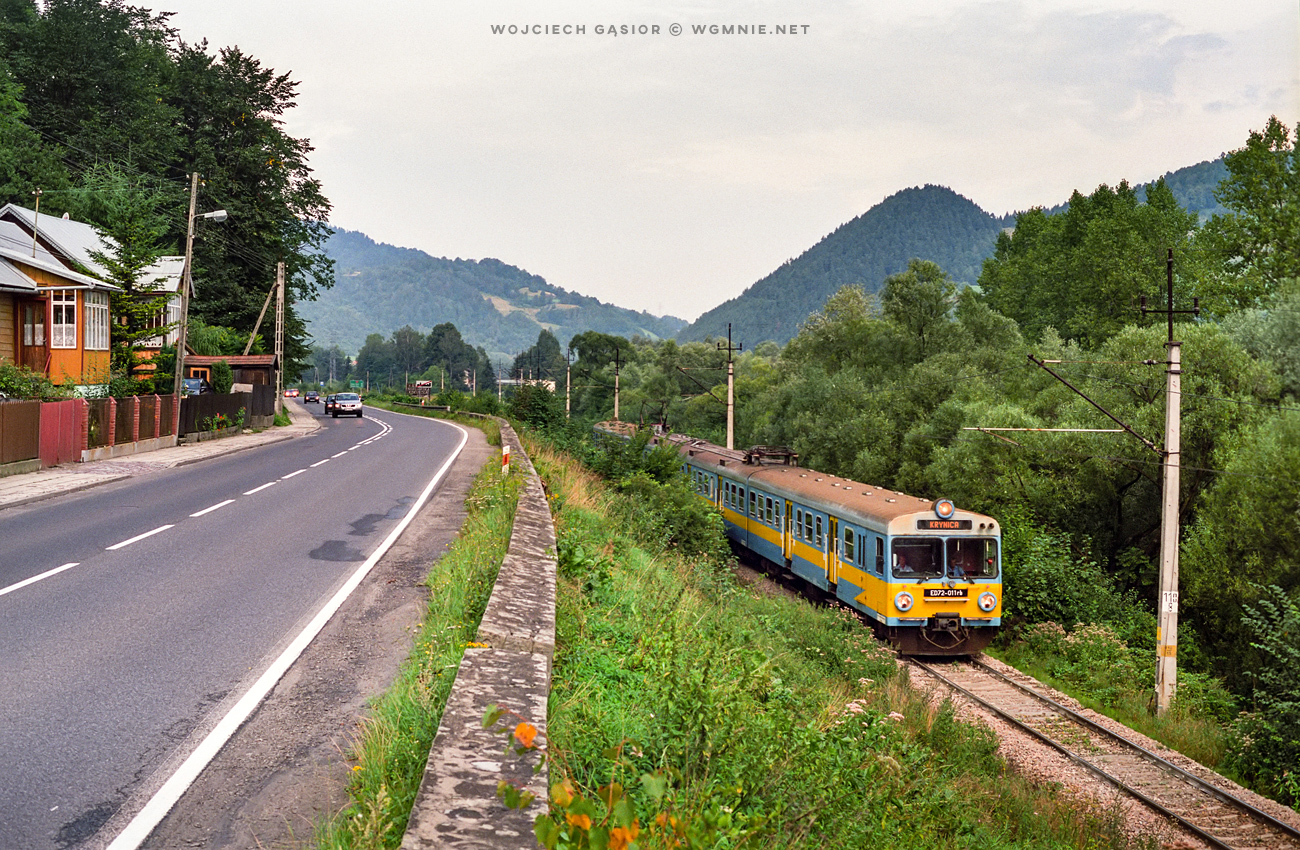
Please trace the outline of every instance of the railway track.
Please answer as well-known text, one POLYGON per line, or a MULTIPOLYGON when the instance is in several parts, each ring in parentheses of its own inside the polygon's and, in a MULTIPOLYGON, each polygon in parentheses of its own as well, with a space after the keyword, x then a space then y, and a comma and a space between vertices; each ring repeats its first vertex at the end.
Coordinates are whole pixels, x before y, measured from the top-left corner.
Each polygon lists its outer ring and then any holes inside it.
POLYGON ((1028 676, 1022 683, 977 660, 930 663, 910 659, 917 667, 1002 719, 1057 750, 1076 763, 1182 826, 1211 847, 1227 850, 1300 850, 1300 831, 1053 700, 1034 689, 1028 676))

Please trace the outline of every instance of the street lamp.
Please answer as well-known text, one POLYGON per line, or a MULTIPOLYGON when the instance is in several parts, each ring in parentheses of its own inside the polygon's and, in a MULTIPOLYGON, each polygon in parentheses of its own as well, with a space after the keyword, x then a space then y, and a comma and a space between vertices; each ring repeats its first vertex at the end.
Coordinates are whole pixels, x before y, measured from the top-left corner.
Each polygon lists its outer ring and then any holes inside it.
POLYGON ((191 195, 188 216, 186 245, 181 284, 181 310, 177 337, 174 373, 174 389, 175 401, 174 406, 175 436, 179 440, 180 406, 184 383, 184 363, 185 357, 189 299, 192 288, 192 274, 191 270, 196 218, 207 219, 217 222, 224 222, 228 217, 227 211, 223 209, 195 216, 199 175, 195 171, 192 175, 191 195))

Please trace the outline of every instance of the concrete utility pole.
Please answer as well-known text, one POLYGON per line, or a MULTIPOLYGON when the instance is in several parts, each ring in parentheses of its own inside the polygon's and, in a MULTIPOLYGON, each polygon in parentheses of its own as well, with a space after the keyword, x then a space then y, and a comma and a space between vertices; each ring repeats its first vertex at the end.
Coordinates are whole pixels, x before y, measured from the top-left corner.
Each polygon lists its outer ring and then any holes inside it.
POLYGON ((566 353, 566 420, 570 418, 571 402, 571 366, 573 358, 572 348, 568 347, 566 353))
POLYGON ((727 351, 727 391, 726 414, 726 448, 730 450, 734 449, 734 365, 732 354, 743 349, 743 343, 732 347, 732 325, 728 322, 728 334, 726 348, 720 343, 716 344, 718 349, 727 351))
POLYGON ((620 421, 619 410, 620 382, 620 367, 624 361, 620 359, 620 350, 616 347, 615 353, 613 361, 615 368, 614 416, 614 422, 620 421))
POLYGON ((1177 666, 1177 636, 1179 605, 1179 520, 1181 370, 1180 342, 1174 340, 1173 325, 1175 313, 1199 314, 1199 299, 1194 299, 1192 311, 1175 311, 1173 304, 1173 252, 1171 248, 1167 255, 1167 305, 1165 310, 1147 310, 1144 297, 1141 306, 1143 316, 1150 312, 1164 312, 1167 316, 1168 340, 1166 434, 1163 456, 1162 519, 1160 542, 1160 569, 1157 647, 1156 703, 1158 715, 1163 715, 1171 704, 1176 692, 1177 666))

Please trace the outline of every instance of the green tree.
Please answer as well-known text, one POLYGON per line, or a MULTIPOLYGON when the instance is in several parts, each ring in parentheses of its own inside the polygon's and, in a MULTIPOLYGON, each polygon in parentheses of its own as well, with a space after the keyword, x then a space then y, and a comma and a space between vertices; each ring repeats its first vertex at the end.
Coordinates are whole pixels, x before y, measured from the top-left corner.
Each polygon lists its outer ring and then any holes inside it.
POLYGON ((942 342, 942 337, 951 326, 949 318, 956 290, 956 284, 935 262, 912 259, 905 272, 887 277, 881 289, 880 299, 883 315, 902 331, 915 361, 920 361, 935 351, 942 342))
POLYGON ((176 34, 168 24, 169 14, 126 5, 122 0, 47 0, 38 11, 35 4, 7 3, 3 10, 6 26, 0 28, 0 40, 16 81, 22 88, 30 125, 42 138, 54 140, 65 157, 84 168, 95 162, 113 162, 135 172, 156 173, 159 165, 172 162, 180 148, 177 109, 170 97, 174 68, 169 51, 176 34))
POLYGON ((425 362, 425 336, 407 324, 391 334, 391 349, 395 368, 403 373, 402 380, 407 381, 412 376, 424 371, 425 362))
POLYGON ((367 336, 365 343, 357 355, 355 373, 373 386, 381 385, 392 386, 394 359, 391 343, 386 341, 381 334, 374 333, 367 336))
POLYGON ((121 288, 110 295, 110 307, 114 321, 111 327, 112 367, 115 372, 136 380, 144 375, 147 360, 140 355, 145 341, 166 333, 174 326, 159 321, 174 293, 163 287, 161 278, 149 276, 145 271, 162 255, 162 241, 169 222, 163 212, 168 200, 167 193, 141 179, 131 177, 113 165, 97 165, 83 175, 77 188, 67 201, 77 219, 96 223, 96 228, 111 247, 108 251, 94 253, 93 258, 107 270, 107 280, 121 288))
MULTIPOLYGON (((278 74, 236 48, 224 48, 212 57, 205 43, 178 46, 175 51, 176 79, 173 100, 180 112, 183 154, 177 157, 170 176, 179 180, 196 171, 203 177, 201 208, 226 208, 230 219, 206 230, 194 245, 195 278, 199 287, 191 310, 208 322, 251 332, 275 273, 277 260, 286 262, 285 353, 289 374, 299 373, 308 356, 306 328, 294 307, 296 302, 313 297, 333 284, 333 263, 322 250, 330 231, 325 222, 331 207, 308 164, 311 143, 284 133, 282 115, 296 104, 297 84, 286 74, 278 74)), ((172 233, 178 242, 184 237, 183 219, 172 233)))
POLYGON ((1225 285, 1224 308, 1254 307, 1260 298, 1277 290, 1285 280, 1300 279, 1300 148, 1300 123, 1294 135, 1275 115, 1262 131, 1252 131, 1245 147, 1225 155, 1228 173, 1215 195, 1231 213, 1214 216, 1205 226, 1201 242, 1213 260, 1217 278, 1231 282, 1225 285))
POLYGON ((1230 760, 1254 785, 1280 801, 1293 807, 1300 806, 1300 704, 1300 606, 1293 595, 1276 586, 1255 589, 1258 600, 1247 606, 1243 616, 1256 656, 1253 668, 1253 711, 1242 717, 1237 726, 1240 747, 1230 760))
POLYGON ((1065 212, 1051 217, 1038 208, 1018 216, 1014 232, 999 235, 993 258, 986 259, 979 283, 993 309, 1016 320, 1025 335, 1035 340, 1050 326, 1064 337, 1094 348, 1126 325, 1150 323, 1156 319, 1143 319, 1138 308, 1142 296, 1157 300, 1165 293, 1167 252, 1171 249, 1185 261, 1178 271, 1187 271, 1189 236, 1197 227, 1197 217, 1181 208, 1162 179, 1148 187, 1145 203, 1140 202, 1135 191, 1124 181, 1114 189, 1102 184, 1087 198, 1075 191, 1065 212))

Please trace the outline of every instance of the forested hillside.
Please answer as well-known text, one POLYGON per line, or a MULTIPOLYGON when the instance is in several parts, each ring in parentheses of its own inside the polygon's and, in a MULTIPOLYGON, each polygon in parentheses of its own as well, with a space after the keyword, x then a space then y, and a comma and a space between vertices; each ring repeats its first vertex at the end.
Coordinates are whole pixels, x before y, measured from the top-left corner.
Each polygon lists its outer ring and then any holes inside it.
MULTIPOLYGON (((725 336, 728 322, 750 344, 769 339, 783 344, 797 333, 800 325, 842 285, 858 285, 873 293, 878 290, 887 276, 904 271, 912 258, 936 262, 959 284, 973 284, 981 277, 983 261, 993 255, 998 233, 1014 224, 1017 216, 994 217, 969 200, 944 187, 929 185, 896 193, 824 238, 821 242, 746 289, 744 293, 707 312, 678 335, 683 342, 725 336)), ((1213 194, 1227 172, 1222 158, 1167 173, 1161 180, 1136 187, 1135 198, 1145 202, 1149 190, 1162 182, 1180 206, 1203 221, 1226 211, 1213 194)), ((1069 202, 1042 210, 1048 217, 1066 211, 1069 202)))
POLYGON ((334 229, 324 249, 336 268, 336 285, 328 295, 301 308, 317 344, 357 353, 370 334, 388 335, 396 329, 408 325, 422 332, 450 321, 470 344, 486 349, 496 363, 505 363, 537 340, 540 331, 547 328, 563 341, 587 329, 628 336, 671 337, 685 324, 681 320, 622 309, 557 287, 536 275, 494 259, 473 260, 436 258, 418 250, 377 243, 362 233, 334 229))
POLYGON ((1012 223, 1009 218, 999 219, 985 212, 973 202, 944 187, 929 185, 900 191, 839 228, 797 258, 790 260, 737 296, 703 315, 677 336, 682 341, 701 340, 709 336, 725 338, 729 321, 750 342, 769 340, 784 343, 795 335, 803 321, 843 285, 863 285, 873 292, 887 276, 904 270, 913 257, 935 261, 959 282, 974 284, 1001 228, 1012 223))

